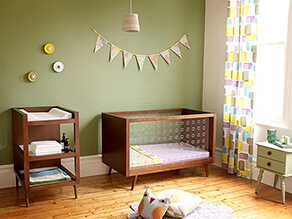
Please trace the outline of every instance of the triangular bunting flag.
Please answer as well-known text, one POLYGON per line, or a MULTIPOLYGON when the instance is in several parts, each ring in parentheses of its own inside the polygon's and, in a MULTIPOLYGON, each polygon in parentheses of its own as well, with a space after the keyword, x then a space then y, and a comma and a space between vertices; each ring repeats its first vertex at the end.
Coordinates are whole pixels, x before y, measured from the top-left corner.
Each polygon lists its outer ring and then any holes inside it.
POLYGON ((111 51, 110 58, 110 62, 113 60, 120 51, 120 49, 113 45, 111 45, 111 51))
POLYGON ((161 55, 168 64, 170 64, 170 57, 169 50, 164 51, 166 52, 161 53, 161 55))
POLYGON ((181 43, 189 49, 191 49, 191 48, 187 39, 186 35, 181 39, 180 43, 181 43))
POLYGON ((136 55, 136 57, 139 67, 140 70, 142 71, 144 63, 146 56, 142 56, 136 55))
POLYGON ((158 55, 157 54, 155 55, 150 55, 149 58, 155 69, 156 70, 157 70, 158 64, 158 55))
POLYGON ((96 52, 101 48, 108 43, 108 42, 99 35, 97 37, 96 46, 95 44, 94 54, 96 52))
POLYGON ((177 44, 175 45, 170 49, 173 51, 173 52, 181 58, 182 58, 181 53, 179 47, 179 45, 177 44))
POLYGON ((133 55, 134 54, 131 54, 127 52, 123 51, 124 63, 124 68, 126 68, 131 59, 133 55))
POLYGON ((188 34, 187 33, 182 36, 182 38, 170 47, 169 47, 165 50, 159 53, 145 55, 141 54, 137 54, 123 50, 116 46, 106 39, 101 35, 94 29, 92 30, 98 35, 97 37, 96 44, 94 49, 94 53, 101 49, 103 47, 107 44, 110 44, 110 48, 109 61, 112 62, 113 60, 119 53, 121 50, 123 53, 123 58, 124 68, 126 68, 134 55, 136 58, 139 68, 140 71, 142 71, 146 57, 148 57, 153 66, 155 70, 158 70, 158 61, 160 54, 164 60, 170 65, 171 64, 170 55, 170 50, 172 50, 178 57, 182 58, 181 52, 179 46, 180 42, 182 44, 189 49, 191 49, 190 45, 187 38, 188 34))

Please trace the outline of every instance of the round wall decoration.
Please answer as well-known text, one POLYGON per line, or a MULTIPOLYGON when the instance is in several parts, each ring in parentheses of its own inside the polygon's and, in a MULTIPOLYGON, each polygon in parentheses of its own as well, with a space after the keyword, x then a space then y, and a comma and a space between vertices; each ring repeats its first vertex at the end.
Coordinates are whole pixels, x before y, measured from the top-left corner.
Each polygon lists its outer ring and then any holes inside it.
POLYGON ((54 71, 60 73, 58 72, 62 72, 64 69, 64 64, 60 61, 58 61, 54 63, 53 66, 54 71))
POLYGON ((44 50, 47 54, 52 54, 55 50, 55 48, 53 44, 51 43, 47 43, 46 45, 45 43, 44 50))
POLYGON ((29 73, 28 74, 28 79, 30 82, 34 82, 38 80, 39 77, 37 72, 33 71, 29 73))

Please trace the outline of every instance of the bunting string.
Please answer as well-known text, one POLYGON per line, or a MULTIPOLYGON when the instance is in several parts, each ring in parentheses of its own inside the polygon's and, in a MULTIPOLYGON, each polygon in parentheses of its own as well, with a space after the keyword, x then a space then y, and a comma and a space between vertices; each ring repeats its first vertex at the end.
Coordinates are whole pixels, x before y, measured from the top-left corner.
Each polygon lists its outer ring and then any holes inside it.
POLYGON ((170 59, 170 54, 169 52, 170 50, 175 53, 178 57, 182 58, 181 51, 180 53, 179 43, 180 43, 186 47, 186 48, 191 49, 187 37, 189 34, 187 33, 182 36, 179 40, 170 47, 158 53, 150 54, 146 55, 142 54, 138 54, 127 51, 120 48, 115 45, 102 36, 101 34, 94 29, 92 30, 98 35, 97 38, 96 44, 94 49, 94 53, 98 51, 100 49, 107 44, 110 44, 110 62, 118 55, 121 50, 123 52, 124 68, 126 68, 130 61, 133 56, 135 56, 140 70, 144 69, 143 68, 144 62, 146 57, 148 57, 154 68, 156 71, 158 68, 158 56, 161 55, 164 60, 165 60, 167 64, 171 64, 170 59))

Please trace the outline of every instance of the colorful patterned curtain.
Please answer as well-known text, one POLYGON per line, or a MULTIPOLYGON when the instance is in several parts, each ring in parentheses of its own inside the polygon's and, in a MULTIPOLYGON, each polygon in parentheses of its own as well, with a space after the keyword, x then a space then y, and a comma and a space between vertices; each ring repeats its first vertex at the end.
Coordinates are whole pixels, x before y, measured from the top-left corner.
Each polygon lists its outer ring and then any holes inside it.
POLYGON ((253 123, 253 86, 255 77, 256 63, 256 53, 257 49, 256 45, 258 28, 257 24, 258 16, 258 0, 228 0, 228 6, 227 25, 226 46, 225 61, 224 110, 223 133, 223 146, 222 167, 228 170, 228 173, 233 174, 247 178, 251 178, 252 167, 253 145, 254 128, 253 123))

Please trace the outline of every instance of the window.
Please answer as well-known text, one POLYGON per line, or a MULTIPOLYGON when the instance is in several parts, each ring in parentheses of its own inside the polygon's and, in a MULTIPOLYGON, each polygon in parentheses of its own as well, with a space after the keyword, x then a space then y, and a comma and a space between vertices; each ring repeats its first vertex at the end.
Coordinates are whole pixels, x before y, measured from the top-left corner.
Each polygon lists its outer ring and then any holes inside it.
POLYGON ((290 115, 292 115, 290 104, 292 103, 291 99, 292 73, 291 69, 292 63, 292 33, 291 35, 292 27, 291 5, 289 5, 290 0, 273 1, 275 0, 265 0, 260 2, 258 28, 259 34, 257 52, 257 63, 255 87, 255 123, 259 124, 270 125, 281 127, 291 127, 292 125, 290 115))

